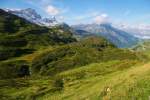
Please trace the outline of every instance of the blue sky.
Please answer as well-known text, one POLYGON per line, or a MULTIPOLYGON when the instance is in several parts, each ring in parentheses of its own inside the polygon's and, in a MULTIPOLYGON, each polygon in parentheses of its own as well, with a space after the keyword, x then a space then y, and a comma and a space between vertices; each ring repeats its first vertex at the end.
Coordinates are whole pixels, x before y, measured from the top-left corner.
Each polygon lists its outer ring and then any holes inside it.
POLYGON ((101 23, 106 22, 118 24, 120 23, 124 23, 132 25, 142 24, 146 25, 150 25, 150 0, 1 0, 0 3, 0 8, 22 9, 27 8, 32 8, 34 9, 40 14, 44 17, 48 17, 55 16, 60 20, 62 20, 70 24, 89 23, 95 22, 96 23, 101 23))

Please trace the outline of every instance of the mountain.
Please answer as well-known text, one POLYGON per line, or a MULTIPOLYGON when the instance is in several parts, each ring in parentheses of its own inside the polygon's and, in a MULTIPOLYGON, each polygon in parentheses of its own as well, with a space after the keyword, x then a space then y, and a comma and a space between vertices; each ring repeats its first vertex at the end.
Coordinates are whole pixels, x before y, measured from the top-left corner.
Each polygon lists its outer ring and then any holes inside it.
POLYGON ((150 39, 150 33, 149 35, 150 31, 150 27, 149 29, 145 29, 133 28, 125 28, 127 29, 122 29, 125 30, 127 32, 133 33, 134 36, 139 38, 142 39, 146 40, 150 39))
MULTIPOLYGON (((21 61, 15 60, 15 57, 21 57, 25 55, 30 55, 30 54, 35 57, 32 61, 28 60, 32 63, 29 64, 31 68, 30 72, 38 74, 51 75, 67 70, 77 67, 80 67, 93 62, 101 61, 101 62, 110 60, 114 54, 118 56, 112 58, 115 59, 120 59, 118 54, 119 54, 119 51, 123 56, 125 51, 121 50, 119 49, 110 42, 105 39, 101 37, 95 36, 88 36, 78 41, 73 37, 72 29, 66 24, 64 23, 58 26, 53 27, 49 28, 41 26, 34 24, 23 18, 17 16, 9 12, 0 9, 0 61, 9 61, 5 63, 2 63, 2 66, 7 66, 4 68, 9 68, 9 65, 18 66, 20 68, 23 64, 27 65, 28 59, 27 61, 23 62, 21 61), (44 49, 41 54, 35 55, 34 53, 38 51, 42 48, 49 48, 45 51, 44 49), (13 62, 9 59, 11 59, 14 58, 13 62)), ((126 56, 133 53, 126 51, 127 52, 126 56)), ((130 57, 136 58, 136 54, 133 54, 134 55, 130 57)), ((124 57, 121 59, 126 59, 128 58, 124 57)))
POLYGON ((149 53, 150 51, 150 40, 143 40, 141 41, 136 45, 132 48, 131 49, 135 51, 146 53, 149 53))
MULTIPOLYGON (((98 35, 103 37, 107 39, 111 42, 115 44, 117 46, 122 48, 126 47, 130 47, 134 45, 138 42, 138 38, 135 37, 126 32, 113 27, 109 24, 90 24, 86 25, 79 25, 71 26, 76 30, 71 32, 75 33, 77 38, 81 38, 89 35, 98 35)), ((32 23, 34 23, 41 26, 45 26, 49 27, 58 25, 59 26, 63 27, 65 29, 67 24, 61 23, 61 24, 57 22, 56 18, 55 17, 49 18, 42 18, 34 9, 29 8, 25 9, 19 10, 18 9, 16 10, 6 9, 4 10, 10 13, 14 14, 20 17, 24 18, 32 23)), ((67 26, 68 28, 66 28, 70 30, 72 29, 68 26, 67 26)))
POLYGON ((86 24, 88 25, 84 24, 79 24, 81 25, 76 25, 72 26, 73 28, 73 29, 77 30, 77 33, 80 34, 91 34, 101 36, 107 39, 111 42, 115 44, 117 46, 122 48, 126 47, 130 47, 134 45, 138 42, 138 38, 137 38, 126 32, 118 29, 116 28, 115 28, 109 24, 86 24), (87 32, 82 32, 82 31, 86 31, 87 32), (79 30, 81 31, 78 31, 79 30))
POLYGON ((13 14, 0 9, 0 60, 3 60, 22 55, 27 53, 31 53, 36 49, 46 46, 60 45, 65 44, 76 41, 77 40, 73 37, 73 33, 72 33, 68 30, 64 30, 58 26, 51 28, 49 28, 41 26, 34 24, 23 18, 17 16, 13 14))
POLYGON ((131 48, 130 49, 134 51, 139 53, 143 53, 143 55, 146 55, 149 59, 150 57, 150 40, 146 39, 147 40, 143 40, 138 43, 138 44, 131 48))
MULTIPOLYGON (((131 98, 122 100, 128 100, 135 99, 143 97, 143 93, 141 93, 141 89, 143 89, 146 99, 149 95, 149 73, 150 69, 149 65, 144 66, 140 66, 147 61, 146 57, 141 54, 142 53, 137 53, 128 49, 121 49, 116 47, 115 45, 104 38, 99 36, 87 35, 79 41, 74 38, 74 34, 72 29, 68 25, 64 23, 58 26, 50 27, 40 26, 27 20, 26 19, 0 9, 0 87, 0 100, 65 100, 88 100, 100 100, 112 98, 112 100, 119 100, 125 97, 129 97, 131 98), (118 97, 117 99, 114 97, 118 97)), ((78 30, 81 34, 89 34, 89 32, 78 30)))
POLYGON ((17 10, 9 9, 3 9, 6 11, 16 15, 20 17, 24 18, 32 23, 33 23, 43 26, 48 26, 48 27, 57 25, 58 23, 55 17, 49 18, 43 18, 40 16, 41 15, 37 13, 34 9, 28 8, 26 9, 15 9, 17 10))
POLYGON ((125 24, 124 24, 117 25, 118 28, 125 31, 129 33, 131 33, 136 37, 137 37, 141 39, 147 40, 150 39, 150 33, 149 35, 150 31, 150 26, 148 25, 143 25, 145 24, 139 25, 135 25, 137 26, 130 25, 130 26, 125 24))
POLYGON ((45 49, 46 48, 49 50, 54 47, 60 46, 65 44, 66 45, 72 42, 76 42, 76 40, 73 36, 73 34, 72 32, 68 30, 64 30, 61 26, 57 26, 48 28, 49 27, 40 26, 29 21, 23 18, 9 12, 3 11, 5 10, 0 9, 0 79, 3 78, 11 78, 24 77, 25 75, 29 76, 29 68, 31 64, 32 60, 38 53, 36 52, 43 52, 45 49), (41 51, 39 50, 42 49, 41 51))

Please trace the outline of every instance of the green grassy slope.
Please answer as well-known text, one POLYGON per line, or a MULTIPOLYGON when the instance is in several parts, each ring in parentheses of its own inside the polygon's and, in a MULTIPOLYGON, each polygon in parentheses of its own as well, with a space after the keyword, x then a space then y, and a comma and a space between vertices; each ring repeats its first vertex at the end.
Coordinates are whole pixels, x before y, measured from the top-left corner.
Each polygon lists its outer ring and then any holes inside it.
POLYGON ((0 100, 102 100, 109 100, 110 97, 113 100, 119 100, 144 99, 148 98, 149 90, 149 71, 150 73, 149 63, 144 65, 144 63, 147 63, 148 57, 140 52, 137 53, 132 50, 122 49, 118 49, 112 44, 106 40, 100 37, 89 37, 77 42, 70 30, 65 28, 65 29, 61 26, 57 26, 52 28, 48 28, 35 25, 23 19, 2 10, 0 10, 0 100), (140 91, 142 88, 142 92, 140 91))
POLYGON ((134 60, 122 60, 124 61, 114 60, 116 61, 111 61, 103 63, 95 63, 79 68, 60 73, 55 76, 56 77, 50 78, 46 77, 34 79, 26 78, 19 79, 5 80, 1 80, 0 85, 4 87, 0 89, 2 99, 3 98, 12 99, 17 100, 15 99, 24 100, 74 100, 78 99, 79 100, 83 100, 87 99, 92 100, 103 100, 101 99, 108 100, 106 99, 110 98, 113 100, 126 100, 137 99, 147 100, 149 92, 149 73, 150 71, 149 64, 144 65, 140 63, 136 63, 140 61, 134 60))
MULTIPOLYGON (((149 90, 149 74, 150 70, 149 68, 149 64, 145 64, 147 65, 141 66, 141 65, 137 67, 133 67, 129 69, 123 70, 117 70, 116 72, 104 74, 105 70, 102 71, 96 70, 98 73, 93 75, 92 76, 90 70, 89 76, 87 70, 82 72, 82 73, 86 73, 86 75, 82 74, 83 75, 76 74, 76 76, 78 75, 78 78, 74 78, 74 73, 76 73, 76 70, 60 74, 63 76, 68 76, 65 81, 69 82, 65 84, 65 90, 60 93, 58 92, 54 94, 48 94, 40 98, 39 100, 41 99, 46 100, 54 99, 56 98, 58 100, 77 100, 75 99, 82 100, 88 99, 91 100, 110 100, 108 99, 115 100, 130 100, 134 99, 141 100, 147 100, 149 96, 150 91, 149 90)), ((107 63, 105 67, 110 65, 112 63, 107 63)), ((96 67, 100 67, 102 65, 100 64, 98 65, 94 66, 96 67)), ((117 67, 118 63, 115 64, 117 65, 112 65, 117 67)), ((110 70, 110 69, 111 68, 107 69, 110 70)), ((124 66, 127 64, 123 65, 124 66)))
POLYGON ((105 62, 113 60, 137 60, 141 61, 135 53, 128 50, 125 50, 119 49, 114 46, 104 39, 99 37, 89 37, 79 42, 73 43, 66 45, 61 46, 54 49, 46 52, 36 57, 33 60, 31 70, 32 68, 32 74, 49 75, 54 75, 63 71, 75 68, 81 67, 88 64, 96 62, 105 62))
POLYGON ((20 56, 24 54, 31 53, 36 49, 38 49, 44 46, 57 45, 65 44, 76 41, 75 38, 72 37, 72 33, 70 31, 66 30, 65 31, 60 27, 59 26, 57 27, 49 28, 38 26, 27 21, 26 20, 14 15, 4 11, 1 8, 0 10, 0 60, 4 60, 9 58, 12 57, 20 56))
MULTIPOLYGON (((28 67, 30 67, 30 63, 34 57, 35 56, 36 56, 43 50, 44 53, 44 48, 45 48, 49 49, 54 47, 57 46, 74 42, 77 40, 72 36, 73 34, 68 30, 64 30, 60 27, 58 26, 51 28, 42 27, 29 22, 24 19, 10 13, 3 11, 5 10, 0 9, 0 69, 1 77, 4 76, 4 78, 9 77, 15 77, 20 76, 19 74, 17 75, 16 76, 17 72, 19 71, 17 62, 26 62, 28 67), (16 75, 14 75, 10 75, 4 72, 7 71, 11 71, 12 69, 15 71, 11 73, 16 75), (16 70, 16 74, 15 72, 16 70)), ((23 66, 24 68, 24 63, 19 65, 21 69, 23 66)))

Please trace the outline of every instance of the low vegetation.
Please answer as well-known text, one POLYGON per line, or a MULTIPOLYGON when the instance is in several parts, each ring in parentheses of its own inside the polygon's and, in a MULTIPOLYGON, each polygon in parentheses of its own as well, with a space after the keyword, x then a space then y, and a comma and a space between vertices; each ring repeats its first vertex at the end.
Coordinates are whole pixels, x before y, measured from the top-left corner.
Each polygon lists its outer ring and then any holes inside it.
POLYGON ((38 26, 31 23, 25 20, 7 12, 0 10, 1 15, 0 16, 0 100, 110 100, 108 99, 117 100, 122 100, 141 99, 145 100, 148 98, 149 90, 149 74, 150 70, 149 63, 144 65, 144 63, 148 63, 149 57, 141 52, 136 52, 132 49, 133 50, 124 49, 120 49, 115 46, 102 37, 88 36, 85 38, 78 41, 75 39, 69 27, 65 25, 57 26, 49 28, 38 26))

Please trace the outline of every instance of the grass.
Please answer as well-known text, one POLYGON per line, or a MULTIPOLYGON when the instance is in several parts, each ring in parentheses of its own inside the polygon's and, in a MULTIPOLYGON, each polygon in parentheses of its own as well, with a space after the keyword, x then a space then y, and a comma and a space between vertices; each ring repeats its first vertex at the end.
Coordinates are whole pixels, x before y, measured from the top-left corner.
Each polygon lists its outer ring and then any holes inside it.
POLYGON ((56 47, 58 46, 53 47, 55 46, 50 46, 46 47, 42 46, 44 47, 41 47, 36 50, 32 53, 23 55, 19 57, 14 57, 7 60, 0 61, 1 62, 7 62, 19 60, 24 60, 30 63, 32 62, 34 58, 43 53, 51 50, 55 48, 56 47))
POLYGON ((149 68, 150 63, 143 65, 139 65, 126 70, 121 71, 117 71, 113 73, 107 74, 103 76, 100 75, 91 77, 85 78, 79 80, 75 80, 67 83, 63 92, 59 93, 52 94, 48 94, 43 97, 39 98, 38 100, 80 100, 102 100, 100 99, 106 100, 110 100, 108 99, 115 100, 129 100, 133 99, 140 100, 147 100, 149 96, 150 91, 149 86, 150 85, 149 82, 150 81, 149 77, 150 67, 149 68), (110 90, 110 92, 109 92, 105 90, 109 88, 110 90))
POLYGON ((134 60, 136 61, 132 60, 124 60, 122 61, 116 60, 112 61, 111 61, 100 63, 95 63, 82 67, 67 71, 61 73, 56 76, 61 77, 64 79, 66 78, 67 80, 70 79, 68 80, 72 79, 76 79, 87 78, 93 76, 99 76, 99 75, 103 76, 107 74, 111 73, 115 71, 122 70, 129 68, 137 63, 139 61, 134 60))
POLYGON ((24 60, 30 62, 30 64, 33 60, 34 58, 35 60, 35 56, 36 57, 43 53, 51 50, 55 48, 55 47, 50 46, 48 47, 44 48, 46 47, 40 48, 36 51, 31 54, 26 55, 16 58, 19 59, 24 60))
MULTIPOLYGON (((147 100, 149 96, 150 92, 150 63, 143 65, 147 59, 147 57, 143 55, 143 51, 137 54, 134 51, 125 49, 119 49, 117 48, 106 40, 100 37, 88 37, 82 40, 77 42, 73 35, 68 26, 59 26, 51 28, 41 27, 28 22, 25 20, 16 16, 6 12, 0 9, 1 14, 0 17, 1 27, 0 34, 0 73, 0 100, 111 100, 141 100, 147 100)), ((145 52, 144 55, 149 55, 149 52, 145 52)))
POLYGON ((18 78, 20 79, 6 80, 1 80, 0 85, 4 87, 2 88, 0 88, 1 98, 7 98, 9 100, 9 99, 11 100, 12 99, 17 100, 15 99, 24 100, 26 99, 29 100, 33 98, 35 98, 33 97, 39 94, 42 93, 43 90, 44 92, 48 90, 46 89, 51 89, 51 85, 49 85, 53 83, 52 82, 51 80, 40 78, 42 79, 34 79, 34 80, 29 78, 23 79, 18 78))
MULTIPOLYGON (((123 100, 130 100, 133 96, 136 98, 147 98, 149 93, 148 74, 145 74, 150 70, 142 66, 141 61, 138 60, 131 57, 130 55, 131 59, 120 59, 113 60, 115 57, 112 56, 111 60, 101 62, 93 63, 80 67, 81 66, 61 72, 52 77, 31 77, 21 78, 6 80, 0 80, 0 99, 3 100, 58 100, 92 100, 106 100, 110 98, 113 100, 120 100, 120 98, 123 100), (55 81, 57 78, 62 80, 63 84, 63 88, 56 87, 56 85, 54 85, 55 81), (141 92, 140 93, 141 88, 143 89, 142 93, 144 93, 144 95, 139 95, 141 92), (112 92, 108 93, 107 92, 108 87, 111 91, 112 92), (134 76, 138 77, 135 79, 132 77, 134 76), (133 91, 132 88, 136 90, 137 91, 133 91), (121 88, 124 91, 120 91, 121 88), (143 96, 145 97, 140 97, 143 96)), ((39 49, 31 54, 23 55, 25 56, 18 57, 3 61, 4 62, 8 62, 18 60, 24 60, 30 63, 34 60, 33 59, 42 54, 46 52, 52 51, 56 48, 50 47, 45 47, 47 48, 43 48, 39 49)), ((120 53, 125 55, 129 52, 125 50, 123 54, 121 50, 120 53)), ((111 57, 108 55, 106 55, 106 58, 111 57)), ((124 56, 123 57, 127 58, 129 57, 124 56)), ((122 58, 121 57, 117 56, 118 58, 122 58)), ((114 52, 110 50, 109 52, 114 52)), ((129 56, 130 54, 126 55, 129 56)))
MULTIPOLYGON (((40 100, 77 100, 75 99, 82 100, 87 100, 85 99, 93 100, 97 100, 102 99, 101 93, 102 93, 105 87, 110 87, 115 86, 115 84, 119 83, 115 80, 113 79, 118 79, 118 76, 123 75, 121 74, 125 71, 126 72, 130 71, 128 69, 120 70, 114 70, 113 68, 119 64, 117 61, 113 61, 115 62, 109 62, 101 64, 95 64, 95 68, 93 64, 89 66, 88 66, 84 69, 81 68, 65 72, 60 74, 61 76, 65 76, 65 82, 66 82, 64 91, 62 93, 50 94, 52 95, 47 94, 47 95, 39 99, 40 100), (88 74, 94 74, 92 75, 86 75, 83 77, 79 77, 73 78, 77 75, 77 76, 80 75, 76 73, 81 72, 79 71, 87 73, 88 70, 86 69, 90 69, 89 71, 90 73, 88 74), (109 70, 100 70, 102 66, 102 69, 106 67, 107 66, 112 67, 112 68, 108 68, 113 70, 109 72, 109 70), (95 72, 95 71, 99 72, 97 75, 95 72), (99 68, 99 69, 97 68, 98 66, 99 68), (93 69, 92 71, 90 70, 93 69), (103 73, 106 72, 105 74, 103 73), (90 68, 87 68, 88 67, 90 68), (82 70, 84 71, 81 71, 82 70), (110 73, 107 73, 108 72, 110 73), (113 82, 115 83, 112 83, 113 82)), ((137 67, 133 67, 134 69, 137 67)), ((81 76, 83 76, 82 74, 81 76)), ((114 98, 113 100, 115 100, 114 98)))
POLYGON ((138 100, 142 99, 143 100, 147 100, 149 96, 150 91, 149 86, 150 84, 148 82, 150 81, 149 77, 150 67, 150 63, 149 63, 142 66, 135 68, 131 68, 130 70, 126 71, 121 74, 117 75, 112 79, 109 81, 111 81, 112 89, 112 93, 108 96, 111 96, 109 97, 115 100, 120 100, 118 99, 125 100, 138 99, 138 100))
MULTIPOLYGON (((112 61, 101 63, 96 63, 88 65, 83 67, 70 70, 56 75, 55 78, 48 77, 41 78, 43 77, 37 78, 27 78, 12 80, 11 81, 13 82, 7 82, 11 80, 8 80, 4 80, 0 82, 2 87, 0 89, 0 93, 3 94, 8 94, 0 97, 5 97, 16 100, 17 98, 20 100, 35 100, 33 99, 40 100, 87 100, 98 100, 106 98, 112 98, 112 100, 120 100, 120 98, 117 98, 116 95, 120 97, 124 100, 130 100, 130 98, 124 99, 124 93, 125 95, 126 96, 131 95, 135 93, 134 91, 131 91, 132 94, 128 93, 128 89, 132 88, 134 82, 138 84, 144 84, 140 81, 146 79, 142 76, 146 77, 146 73, 150 72, 150 68, 146 67, 150 65, 148 64, 144 65, 140 64, 135 61, 129 61, 125 60, 123 61, 112 61), (56 79, 56 77, 62 78, 64 83, 63 89, 61 90, 56 89, 53 85, 54 79, 56 79), (105 92, 106 88, 110 88, 111 92, 110 94, 105 92), (127 62, 131 63, 127 65, 127 62), (122 89, 123 91, 119 90, 122 89), (127 66, 129 67, 124 67, 127 66), (13 83, 15 84, 10 84, 13 83)), ((148 92, 146 89, 150 85, 147 85, 147 87, 143 87, 147 93, 148 92)), ((138 86, 134 89, 138 90, 138 86)), ((146 94, 145 97, 147 96, 146 94)))

